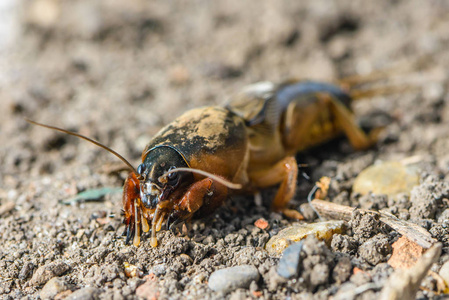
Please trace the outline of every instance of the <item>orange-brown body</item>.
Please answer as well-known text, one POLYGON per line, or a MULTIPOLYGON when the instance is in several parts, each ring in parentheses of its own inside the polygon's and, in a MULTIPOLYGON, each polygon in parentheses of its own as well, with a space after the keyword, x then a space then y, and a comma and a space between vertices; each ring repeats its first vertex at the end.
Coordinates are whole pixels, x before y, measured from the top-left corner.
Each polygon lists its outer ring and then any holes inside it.
POLYGON ((142 155, 142 163, 137 170, 129 175, 124 188, 123 205, 128 242, 134 237, 134 245, 139 245, 141 231, 148 232, 151 224, 152 234, 151 245, 158 245, 154 234, 161 229, 163 222, 169 227, 173 224, 188 220, 194 215, 206 215, 219 207, 226 198, 229 192, 248 192, 275 185, 280 185, 271 208, 292 215, 292 211, 287 209, 287 204, 294 194, 298 169, 294 155, 299 151, 330 139, 341 133, 345 133, 354 147, 358 149, 366 148, 372 145, 374 138, 369 137, 356 125, 349 107, 351 99, 347 93, 336 86, 315 82, 292 82, 276 85, 266 82, 253 85, 234 96, 226 107, 206 107, 190 110, 162 129, 147 146, 142 155), (207 172, 199 175, 195 170, 207 172))

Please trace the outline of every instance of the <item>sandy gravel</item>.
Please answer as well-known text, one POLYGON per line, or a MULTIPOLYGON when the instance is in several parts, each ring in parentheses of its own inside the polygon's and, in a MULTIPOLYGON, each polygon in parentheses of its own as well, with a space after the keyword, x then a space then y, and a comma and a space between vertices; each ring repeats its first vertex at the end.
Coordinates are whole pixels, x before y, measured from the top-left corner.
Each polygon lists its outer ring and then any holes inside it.
MULTIPOLYGON (((442 263, 448 260, 449 234, 447 220, 449 213, 449 101, 447 89, 449 62, 449 2, 436 0, 386 1, 224 1, 92 1, 25 0, 0 6, 0 18, 9 30, 0 30, 0 253, 0 297, 7 299, 65 298, 70 299, 203 298, 324 299, 341 295, 367 283, 384 284, 393 269, 385 263, 393 251, 391 246, 401 235, 366 216, 353 216, 348 233, 335 236, 331 246, 309 240, 302 256, 303 272, 293 279, 284 280, 275 273, 279 258, 270 256, 263 248, 269 238, 293 221, 269 211, 273 190, 263 191, 263 206, 256 206, 251 196, 231 199, 211 217, 192 222, 190 230, 177 233, 163 231, 158 236, 162 246, 151 249, 147 235, 139 248, 124 245, 120 193, 112 193, 99 200, 69 205, 60 203, 84 191, 104 187, 122 187, 127 171, 111 172, 122 165, 110 154, 76 138, 33 126, 24 121, 24 117, 74 130, 107 144, 137 165, 145 145, 160 128, 191 107, 224 103, 229 95, 248 84, 262 80, 277 81, 292 77, 316 79, 333 82, 350 75, 365 75, 377 70, 387 70, 379 84, 407 86, 402 92, 386 96, 376 96, 354 104, 356 115, 373 124, 378 116, 387 115, 390 123, 381 134, 377 147, 363 152, 354 152, 345 138, 298 155, 298 162, 309 164, 304 170, 314 181, 325 175, 332 178, 330 200, 336 203, 377 210, 385 209, 400 218, 421 225, 443 244, 443 254, 432 270, 437 273, 442 263), (353 181, 359 173, 377 160, 403 160, 411 157, 419 170, 422 182, 409 194, 397 199, 381 195, 360 196, 352 192, 353 181), (231 289, 228 293, 212 291, 208 285, 209 276, 216 270, 240 265, 253 265, 260 275, 247 288, 231 289), (260 218, 267 220, 270 226, 263 231, 253 224, 260 218), (128 277, 125 262, 138 268, 133 278, 128 277)), ((307 212, 306 195, 313 185, 301 177, 292 207, 307 212)), ((436 280, 428 277, 418 295, 419 299, 438 298, 436 280)), ((372 288, 358 295, 359 299, 379 298, 380 288, 372 288)), ((310 221, 317 221, 309 210, 310 221)))

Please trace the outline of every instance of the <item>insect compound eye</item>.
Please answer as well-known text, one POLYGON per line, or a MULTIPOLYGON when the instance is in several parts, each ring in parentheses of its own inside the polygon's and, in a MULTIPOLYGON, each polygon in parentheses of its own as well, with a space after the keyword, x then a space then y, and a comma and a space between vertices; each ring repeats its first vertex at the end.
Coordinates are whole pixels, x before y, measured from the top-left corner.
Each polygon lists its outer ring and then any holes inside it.
POLYGON ((139 165, 137 169, 137 173, 142 176, 146 169, 145 163, 144 165, 143 163, 139 165))
MULTIPOLYGON (((174 182, 178 177, 178 172, 172 172, 174 173, 169 173, 167 176, 168 180, 172 182, 174 182)), ((170 171, 176 168, 174 167, 172 167, 168 170, 170 171)))
POLYGON ((168 179, 171 180, 173 180, 177 178, 178 177, 178 173, 169 173, 168 175, 168 179))

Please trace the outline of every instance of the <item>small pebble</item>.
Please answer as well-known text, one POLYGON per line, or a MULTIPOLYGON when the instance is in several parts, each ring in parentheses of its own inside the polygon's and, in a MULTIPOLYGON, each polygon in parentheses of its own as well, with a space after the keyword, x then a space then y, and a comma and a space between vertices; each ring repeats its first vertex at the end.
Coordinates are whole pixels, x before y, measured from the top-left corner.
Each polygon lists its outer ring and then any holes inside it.
POLYGON ((399 162, 389 161, 375 164, 362 171, 357 177, 354 182, 353 191, 360 194, 365 195, 371 192, 375 194, 384 194, 390 196, 395 196, 401 193, 409 195, 413 187, 419 184, 418 168, 412 165, 405 165, 399 162))
POLYGON ((10 202, 6 202, 6 203, 1 205, 0 208, 0 216, 6 214, 15 208, 15 202, 11 201, 10 202))
POLYGON ((136 296, 140 298, 147 299, 157 299, 159 294, 159 289, 157 283, 153 281, 149 280, 143 284, 139 286, 136 290, 136 296))
POLYGON ((278 256, 291 244, 299 241, 305 238, 310 235, 314 235, 320 240, 324 240, 329 243, 333 235, 337 233, 343 233, 345 225, 344 221, 329 221, 327 222, 321 222, 309 224, 299 224, 286 228, 282 230, 276 235, 271 238, 266 245, 265 248, 269 253, 271 255, 278 256))
POLYGON ((151 272, 155 274, 157 276, 165 275, 167 270, 167 265, 163 263, 164 264, 159 264, 152 267, 154 268, 151 268, 151 272))
POLYGON ((442 247, 442 243, 436 243, 419 258, 414 266, 408 269, 397 269, 388 279, 384 284, 381 292, 379 296, 380 299, 398 300, 407 299, 415 299, 424 298, 417 295, 419 289, 423 280, 426 276, 434 263, 436 263, 441 255, 442 247))
POLYGON ((308 203, 304 203, 300 205, 300 212, 304 217, 305 219, 310 221, 314 220, 317 216, 311 205, 308 203))
POLYGON ((300 254, 302 250, 303 246, 303 241, 290 245, 283 253, 282 257, 279 262, 277 269, 278 274, 283 277, 288 279, 298 274, 299 272, 300 254))
POLYGON ((407 237, 403 236, 393 243, 392 248, 393 248, 393 252, 388 261, 388 264, 395 269, 408 269, 415 265, 416 263, 426 250, 423 247, 410 240, 407 237))
POLYGON ((43 299, 53 299, 57 294, 66 290, 69 288, 67 284, 62 278, 54 277, 48 281, 42 289, 40 293, 40 297, 43 299))
POLYGON ((31 2, 28 8, 27 15, 27 21, 36 26, 43 28, 49 28, 54 27, 60 15, 60 5, 58 1, 50 0, 37 0, 32 2, 31 2))
POLYGON ((332 239, 331 246, 332 251, 335 252, 339 252, 353 255, 354 254, 356 253, 358 246, 358 241, 353 237, 346 235, 335 234, 332 239))
POLYGON ((443 199, 448 198, 449 194, 449 183, 441 180, 435 176, 427 176, 420 185, 414 187, 411 192, 410 196, 410 200, 411 206, 409 210, 411 219, 434 219, 436 214, 440 209, 443 199))
POLYGON ((257 228, 264 230, 268 228, 269 226, 269 224, 265 219, 261 218, 257 220, 256 220, 254 224, 257 228))
POLYGON ((72 293, 67 297, 66 296, 65 300, 94 300, 99 299, 99 295, 101 292, 101 290, 97 288, 91 287, 86 287, 81 289, 80 289, 72 293))
POLYGON ((129 262, 124 262, 124 270, 125 274, 128 278, 139 277, 143 277, 143 272, 137 268, 137 266, 127 263, 129 262))
POLYGON ((70 270, 70 266, 65 263, 66 262, 60 261, 56 261, 47 264, 38 268, 30 281, 31 285, 42 285, 48 282, 51 278, 62 275, 69 270, 70 270))
POLYGON ((386 261, 387 255, 391 254, 392 250, 391 246, 388 242, 388 237, 383 234, 379 234, 366 241, 358 248, 358 252, 359 256, 365 260, 370 264, 374 266, 382 262, 386 261))
POLYGON ((332 277, 334 281, 338 284, 342 284, 344 282, 348 280, 351 275, 352 271, 352 264, 350 259, 349 256, 347 257, 343 257, 339 259, 335 267, 332 272, 332 277))
POLYGON ((439 272, 439 275, 442 277, 446 284, 446 286, 449 286, 449 261, 445 262, 447 263, 444 263, 439 272))
POLYGON ((188 69, 184 66, 180 65, 177 65, 172 67, 169 71, 169 76, 171 83, 178 85, 181 85, 186 83, 190 80, 191 76, 188 69))
POLYGON ((248 265, 244 265, 240 266, 232 267, 219 270, 212 273, 209 279, 209 288, 214 291, 219 292, 228 293, 235 290, 239 288, 248 288, 252 281, 258 281, 260 275, 258 271, 254 266, 248 265))
POLYGON ((29 262, 25 262, 19 274, 19 279, 24 280, 31 276, 33 271, 35 267, 33 263, 29 262))

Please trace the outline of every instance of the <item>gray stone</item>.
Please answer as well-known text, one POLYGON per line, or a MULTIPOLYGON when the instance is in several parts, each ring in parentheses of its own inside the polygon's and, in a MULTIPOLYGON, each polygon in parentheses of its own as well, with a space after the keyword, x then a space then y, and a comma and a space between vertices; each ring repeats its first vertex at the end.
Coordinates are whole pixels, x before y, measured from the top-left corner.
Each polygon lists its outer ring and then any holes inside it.
POLYGON ((161 276, 166 274, 167 269, 167 265, 164 263, 162 264, 155 265, 152 269, 151 267, 151 272, 155 274, 157 276, 161 276))
POLYGON ((57 277, 54 277, 48 281, 42 289, 40 293, 40 297, 43 299, 51 299, 59 293, 64 291, 68 289, 69 287, 65 281, 61 278, 57 277))
POLYGON ((19 279, 24 280, 31 276, 34 268, 35 268, 35 265, 33 263, 29 262, 28 262, 24 264, 19 274, 19 279))
POLYGON ((387 256, 392 253, 392 249, 387 236, 383 234, 378 234, 371 238, 362 244, 358 249, 358 253, 360 257, 364 259, 369 263, 374 266, 378 264, 387 260, 387 256))
POLYGON ((277 269, 277 273, 281 276, 288 279, 294 276, 297 276, 299 272, 300 256, 303 246, 303 241, 290 245, 283 253, 282 257, 279 262, 277 269))
POLYGON ((212 273, 209 279, 209 288, 215 291, 219 292, 228 293, 238 288, 248 288, 252 281, 258 281, 260 275, 258 271, 254 266, 248 265, 243 265, 241 266, 232 267, 219 270, 212 273))
POLYGON ((45 265, 38 268, 34 274, 30 282, 32 285, 42 285, 48 282, 51 278, 62 275, 69 270, 70 270, 70 266, 64 262, 62 261, 56 261, 45 265))
POLYGON ((99 299, 99 295, 101 291, 100 289, 92 287, 85 287, 74 292, 67 297, 66 300, 94 300, 99 299))
POLYGON ((350 259, 349 256, 347 257, 343 257, 338 260, 338 262, 332 272, 332 277, 337 284, 342 284, 342 283, 347 281, 351 275, 353 267, 350 259))

